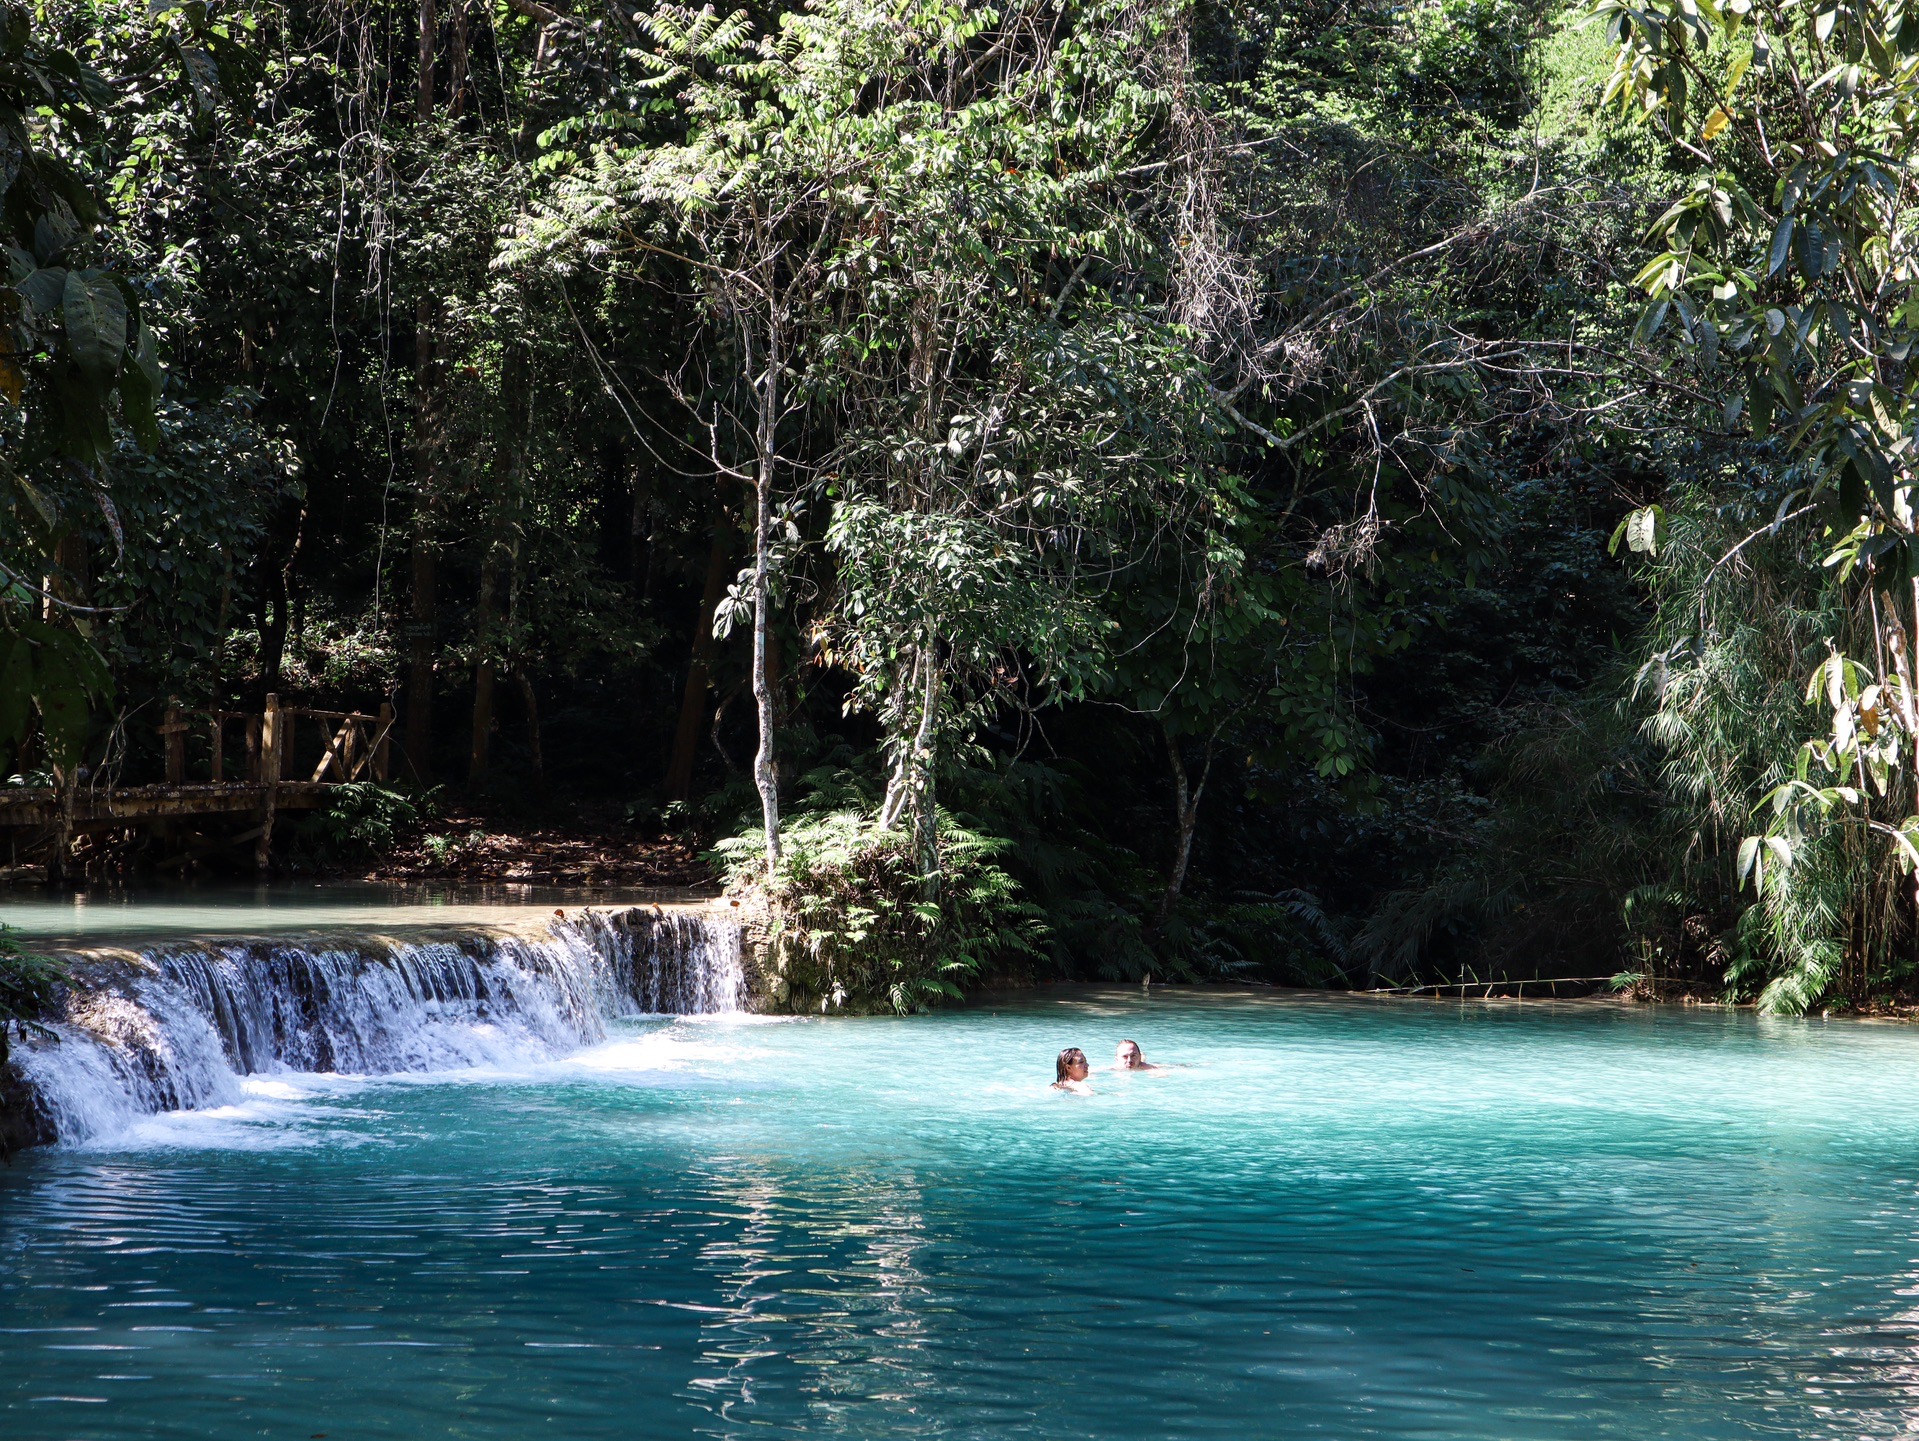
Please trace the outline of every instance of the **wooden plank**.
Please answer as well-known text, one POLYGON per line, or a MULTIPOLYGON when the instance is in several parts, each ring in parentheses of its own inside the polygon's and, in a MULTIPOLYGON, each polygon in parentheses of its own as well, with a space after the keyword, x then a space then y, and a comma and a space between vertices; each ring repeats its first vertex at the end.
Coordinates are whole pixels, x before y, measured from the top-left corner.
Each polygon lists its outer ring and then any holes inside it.
POLYGON ((341 760, 350 734, 354 727, 352 719, 343 722, 310 779, 315 782, 321 781, 330 766, 338 771, 342 780, 350 779, 341 760))
POLYGON ((378 717, 362 713, 329 711, 300 707, 283 707, 281 714, 286 715, 294 715, 329 721, 358 721, 364 723, 376 722, 378 717))
POLYGON ((389 734, 393 727, 395 718, 394 709, 391 703, 382 703, 378 720, 378 727, 373 744, 373 774, 376 781, 384 783, 390 779, 390 757, 389 734))
MULTIPOLYGON (((110 792, 80 791, 75 798, 74 817, 75 826, 92 829, 116 825, 136 825, 155 820, 206 815, 241 814, 257 811, 265 799, 266 787, 255 783, 229 782, 219 785, 155 786, 123 788, 110 792)), ((53 788, 10 788, 0 792, 0 830, 10 831, 54 824, 61 818, 60 792, 53 788)), ((277 809, 306 810, 324 805, 331 785, 282 781, 277 788, 277 809)))

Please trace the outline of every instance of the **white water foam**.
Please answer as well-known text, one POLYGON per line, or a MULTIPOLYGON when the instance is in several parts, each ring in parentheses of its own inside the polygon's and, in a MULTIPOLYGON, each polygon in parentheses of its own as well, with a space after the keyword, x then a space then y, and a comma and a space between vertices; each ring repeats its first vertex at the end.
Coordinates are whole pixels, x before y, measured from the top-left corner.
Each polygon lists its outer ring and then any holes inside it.
POLYGON ((89 1141, 124 1132, 157 1114, 180 1111, 214 1113, 222 1120, 247 1120, 263 1101, 281 1100, 246 1078, 282 1075, 306 1078, 479 1070, 514 1072, 600 1044, 612 1015, 737 1013, 747 1000, 738 926, 691 913, 642 910, 609 914, 587 912, 534 938, 478 936, 456 941, 339 943, 247 942, 148 951, 141 968, 74 990, 49 1039, 31 1039, 15 1048, 20 1068, 61 1141, 89 1141))

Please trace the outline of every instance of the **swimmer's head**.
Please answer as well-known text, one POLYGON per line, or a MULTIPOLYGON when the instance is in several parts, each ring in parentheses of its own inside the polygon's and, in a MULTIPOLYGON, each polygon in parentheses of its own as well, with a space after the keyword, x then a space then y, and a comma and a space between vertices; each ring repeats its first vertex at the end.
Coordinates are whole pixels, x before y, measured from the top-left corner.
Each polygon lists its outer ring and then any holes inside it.
POLYGON ((1072 1080, 1083 1080, 1090 1071, 1089 1063, 1083 1051, 1076 1047, 1070 1047, 1060 1051, 1056 1065, 1056 1083, 1072 1080))
POLYGON ((1143 1067, 1146 1063, 1138 1043, 1132 1040, 1124 1040, 1117 1046, 1117 1063, 1123 1069, 1133 1069, 1143 1067))

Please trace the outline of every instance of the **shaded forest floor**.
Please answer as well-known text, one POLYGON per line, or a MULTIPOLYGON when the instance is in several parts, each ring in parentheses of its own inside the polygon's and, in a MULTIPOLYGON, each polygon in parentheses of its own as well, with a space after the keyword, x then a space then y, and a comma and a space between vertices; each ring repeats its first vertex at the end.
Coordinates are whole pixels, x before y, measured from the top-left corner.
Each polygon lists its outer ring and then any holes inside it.
POLYGON ((717 887, 717 879, 688 840, 636 830, 616 811, 581 805, 531 817, 485 811, 463 804, 448 805, 420 834, 409 837, 374 864, 342 870, 370 881, 409 882, 429 880, 569 886, 717 887))

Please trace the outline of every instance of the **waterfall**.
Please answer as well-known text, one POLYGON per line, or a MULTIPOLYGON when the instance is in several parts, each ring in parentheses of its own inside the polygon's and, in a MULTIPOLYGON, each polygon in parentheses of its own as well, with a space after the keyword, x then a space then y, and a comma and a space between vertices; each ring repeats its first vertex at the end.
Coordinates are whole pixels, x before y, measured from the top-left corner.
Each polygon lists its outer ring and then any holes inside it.
POLYGON ((533 933, 477 933, 437 939, 257 940, 155 946, 135 958, 83 957, 51 1036, 15 1043, 14 1058, 39 1110, 40 1132, 61 1140, 82 1140, 119 1131, 148 1114, 230 1104, 239 1098, 242 1076, 276 1072, 383 1074, 506 1065, 556 1057, 603 1040, 610 1016, 649 1014, 711 1014, 741 1010, 748 1001, 738 925, 701 912, 653 909, 582 913, 533 933))

